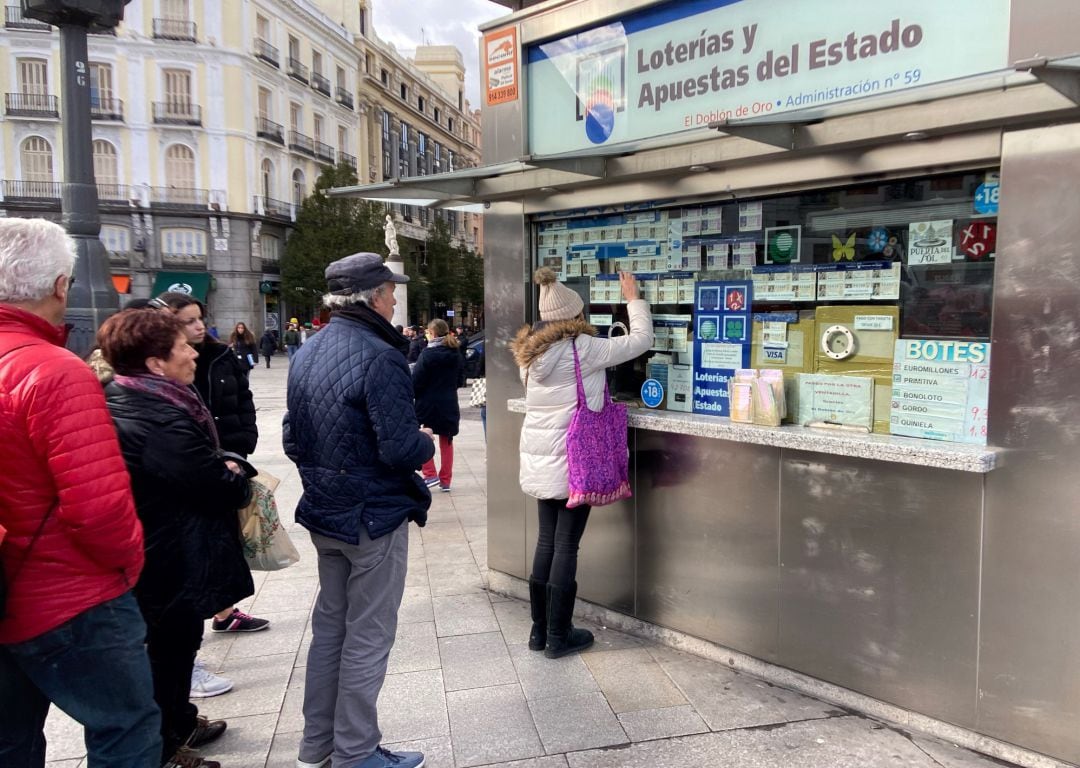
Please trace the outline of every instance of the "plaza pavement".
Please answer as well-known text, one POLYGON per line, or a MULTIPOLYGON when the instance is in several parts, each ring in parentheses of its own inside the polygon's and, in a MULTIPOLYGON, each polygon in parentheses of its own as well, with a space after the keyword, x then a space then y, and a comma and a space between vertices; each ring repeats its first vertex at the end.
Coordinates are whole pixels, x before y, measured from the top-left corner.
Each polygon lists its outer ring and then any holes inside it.
MULTIPOLYGON (((553 661, 527 649, 529 605, 487 591, 485 446, 477 409, 467 407, 468 389, 461 389, 463 426, 456 440, 453 492, 435 493, 427 527, 410 529, 409 569, 397 636, 379 706, 385 746, 424 750, 428 768, 586 768, 723 766, 733 768, 838 768, 842 766, 914 768, 993 768, 1004 765, 929 737, 922 737, 736 672, 723 665, 584 622, 598 637, 590 651, 553 661)), ((239 635, 206 633, 201 656, 209 668, 236 681, 232 693, 198 702, 202 714, 229 721, 224 737, 200 751, 226 768, 293 768, 303 723, 301 711, 311 608, 318 588, 313 550, 305 531, 294 524, 292 512, 300 491, 297 473, 280 447, 287 361, 281 355, 251 373, 261 438, 253 463, 283 479, 277 494, 281 511, 303 559, 282 572, 255 574, 256 594, 240 608, 273 621, 269 631, 239 635)), ((86 768, 81 728, 54 709, 47 726, 49 768, 86 768)))

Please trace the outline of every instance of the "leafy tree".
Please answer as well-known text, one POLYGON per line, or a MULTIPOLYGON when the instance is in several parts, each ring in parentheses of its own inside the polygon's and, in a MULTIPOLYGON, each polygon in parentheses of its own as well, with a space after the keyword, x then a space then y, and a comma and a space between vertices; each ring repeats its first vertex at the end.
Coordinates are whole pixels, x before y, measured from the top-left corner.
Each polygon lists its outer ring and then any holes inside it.
POLYGON ((357 185, 356 173, 349 164, 342 163, 334 167, 326 167, 317 180, 311 194, 301 202, 293 232, 288 240, 281 261, 282 292, 285 299, 299 311, 313 312, 326 288, 324 273, 328 264, 349 254, 361 251, 384 253, 383 206, 354 198, 329 197, 326 193, 331 188, 357 185))

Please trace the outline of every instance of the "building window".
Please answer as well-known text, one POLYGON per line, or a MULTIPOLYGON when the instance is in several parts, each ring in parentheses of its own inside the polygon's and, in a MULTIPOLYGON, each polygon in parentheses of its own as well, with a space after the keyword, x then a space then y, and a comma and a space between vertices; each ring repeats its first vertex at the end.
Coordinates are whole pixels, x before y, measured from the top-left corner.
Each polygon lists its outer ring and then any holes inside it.
POLYGON ((303 120, 303 115, 302 106, 296 103, 290 103, 290 126, 293 131, 302 132, 303 120))
POLYGON ((206 256, 206 231, 183 228, 168 228, 161 230, 161 247, 163 256, 206 256))
POLYGON ((268 159, 264 159, 261 164, 261 185, 262 193, 264 198, 274 198, 274 170, 272 161, 268 159))
POLYGON ((361 36, 366 36, 366 20, 367 22, 366 9, 362 7, 359 10, 359 28, 361 36))
POLYGON ((176 21, 189 21, 190 17, 189 0, 161 0, 161 5, 162 17, 167 20, 176 21))
POLYGON ((191 113, 192 95, 191 83, 192 83, 191 73, 186 70, 163 70, 164 92, 167 112, 174 113, 178 115, 185 116, 191 113))
POLYGON ((317 114, 313 114, 313 132, 315 141, 323 141, 324 135, 324 116, 317 114))
POLYGON ((272 43, 272 34, 269 20, 265 17, 261 15, 256 15, 256 36, 260 39, 268 43, 272 43))
POLYGON ((399 173, 401 178, 406 178, 410 176, 409 155, 410 157, 409 144, 409 125, 403 122, 400 125, 399 160, 399 173))
POLYGON ((400 86, 400 96, 403 101, 408 99, 408 86, 403 82, 400 86))
POLYGON ((273 120, 273 100, 271 90, 260 87, 258 91, 258 116, 264 119, 273 120))
POLYGON ((459 90, 458 95, 458 111, 460 112, 464 111, 463 92, 459 90))
POLYGON ((112 254, 121 255, 126 255, 130 253, 130 231, 128 228, 114 225, 102 225, 99 237, 103 244, 106 250, 112 254))
POLYGON ((433 110, 433 121, 437 124, 439 124, 440 118, 440 110, 437 106, 433 110))
POLYGON ((112 73, 110 64, 90 63, 90 88, 91 108, 109 107, 113 98, 112 73))
POLYGON ((348 129, 344 126, 338 126, 338 151, 348 153, 348 149, 349 145, 348 140, 348 129))
POLYGON ((166 185, 171 188, 184 189, 192 189, 196 188, 195 177, 195 158, 194 153, 189 147, 179 144, 175 144, 168 147, 165 154, 165 175, 166 185))
POLYGON ((322 75, 323 67, 323 58, 321 53, 317 51, 312 51, 312 72, 315 74, 322 75))
POLYGON ((436 173, 442 172, 442 146, 436 142, 434 144, 434 169, 436 173))
POLYGON ((24 140, 21 147, 22 177, 24 181, 35 182, 53 182, 53 158, 51 146, 47 140, 38 136, 31 136, 24 140))
POLYGON ((447 153, 448 159, 448 170, 453 172, 456 168, 456 157, 454 152, 449 149, 447 153))
POLYGON ((118 185, 118 162, 116 148, 107 141, 101 139, 92 141, 92 149, 95 180, 98 184, 111 185, 118 185))
POLYGON ((454 123, 453 118, 448 118, 447 124, 448 128, 448 132, 453 133, 454 127, 454 123))
POLYGON ((263 261, 276 262, 280 262, 280 239, 274 235, 262 234, 260 237, 260 248, 263 261))
POLYGON ((47 61, 38 59, 18 59, 18 85, 20 93, 43 96, 48 95, 47 61))
POLYGON ((342 67, 338 66, 336 69, 336 86, 343 90, 347 90, 346 70, 342 67))
POLYGON ((297 38, 290 35, 288 38, 288 52, 289 58, 299 61, 300 57, 300 42, 297 38))
POLYGON ((293 204, 299 207, 305 195, 305 180, 303 172, 299 169, 295 169, 292 176, 292 200, 293 204))
POLYGON ((391 121, 390 113, 384 110, 381 113, 381 145, 383 157, 383 180, 387 180, 393 177, 392 154, 391 121))
POLYGON ((385 69, 381 69, 380 78, 381 82, 383 86, 388 87, 389 85, 389 72, 385 69))
POLYGON ((423 114, 425 110, 425 100, 423 96, 419 96, 417 104, 418 104, 418 110, 423 114))

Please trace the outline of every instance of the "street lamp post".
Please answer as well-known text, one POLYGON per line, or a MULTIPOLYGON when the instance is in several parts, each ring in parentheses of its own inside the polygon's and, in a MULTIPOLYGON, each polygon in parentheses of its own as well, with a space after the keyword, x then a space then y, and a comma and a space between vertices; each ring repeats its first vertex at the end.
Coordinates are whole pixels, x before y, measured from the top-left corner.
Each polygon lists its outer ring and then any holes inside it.
POLYGON ((63 225, 76 244, 77 256, 74 284, 71 289, 66 319, 73 327, 67 344, 76 354, 85 355, 93 345, 96 330, 104 320, 119 308, 118 296, 112 283, 107 255, 101 240, 97 190, 94 176, 90 106, 90 77, 87 43, 87 31, 104 32, 113 30, 123 20, 124 6, 131 0, 22 0, 23 15, 58 27, 61 41, 62 125, 64 152, 64 179, 61 202, 63 225))

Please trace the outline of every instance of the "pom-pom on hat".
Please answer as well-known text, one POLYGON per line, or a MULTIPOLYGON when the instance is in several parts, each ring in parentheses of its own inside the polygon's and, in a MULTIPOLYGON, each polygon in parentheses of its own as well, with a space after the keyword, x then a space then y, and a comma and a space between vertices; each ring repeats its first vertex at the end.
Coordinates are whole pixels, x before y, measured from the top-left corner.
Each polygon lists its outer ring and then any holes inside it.
POLYGON ((543 321, 552 321, 572 319, 582 313, 584 306, 582 298, 575 292, 558 281, 556 273, 550 267, 542 267, 535 272, 534 277, 535 282, 540 286, 539 295, 539 306, 540 316, 543 321))

